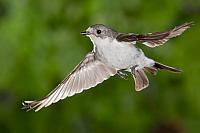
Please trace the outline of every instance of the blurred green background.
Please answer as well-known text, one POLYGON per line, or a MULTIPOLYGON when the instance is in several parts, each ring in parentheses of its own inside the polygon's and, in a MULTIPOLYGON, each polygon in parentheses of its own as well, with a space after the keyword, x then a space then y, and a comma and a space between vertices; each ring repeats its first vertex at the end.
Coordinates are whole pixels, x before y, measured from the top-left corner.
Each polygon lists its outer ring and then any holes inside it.
POLYGON ((200 0, 148 0, 117 0, 113 1, 105 0, 75 0, 71 1, 67 0, 0 0, 0 133, 61 133, 65 132, 72 133, 94 133, 111 132, 128 133, 132 132, 139 133, 200 133, 200 128, 200 37, 200 0), (88 52, 92 50, 92 44, 89 39, 78 34, 90 25, 97 23, 102 23, 110 26, 119 31, 124 32, 146 33, 157 31, 163 31, 172 28, 177 25, 194 20, 195 25, 181 36, 170 40, 166 45, 153 49, 137 44, 145 51, 146 55, 160 62, 181 68, 184 72, 181 74, 174 74, 162 71, 157 74, 157 76, 147 75, 150 79, 150 86, 145 90, 141 92, 135 92, 133 80, 130 74, 128 80, 123 80, 117 76, 111 78, 100 85, 82 93, 66 99, 55 104, 36 113, 32 111, 28 113, 21 109, 21 102, 25 100, 32 100, 40 98, 44 96, 58 84, 88 52))

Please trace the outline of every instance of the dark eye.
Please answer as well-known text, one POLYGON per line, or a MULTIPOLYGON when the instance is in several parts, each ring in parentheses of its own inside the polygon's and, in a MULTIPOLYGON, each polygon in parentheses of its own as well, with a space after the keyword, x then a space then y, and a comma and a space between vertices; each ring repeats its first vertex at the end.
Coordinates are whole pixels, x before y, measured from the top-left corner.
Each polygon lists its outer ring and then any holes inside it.
POLYGON ((101 34, 101 30, 97 30, 97 34, 101 34))

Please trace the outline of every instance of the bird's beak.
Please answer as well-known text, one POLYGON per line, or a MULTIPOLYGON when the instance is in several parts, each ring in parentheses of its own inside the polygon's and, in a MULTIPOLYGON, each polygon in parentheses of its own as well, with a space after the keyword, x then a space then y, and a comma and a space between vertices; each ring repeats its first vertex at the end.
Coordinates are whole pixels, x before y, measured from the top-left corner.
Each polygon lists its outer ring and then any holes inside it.
POLYGON ((87 31, 84 31, 79 34, 85 35, 89 35, 91 34, 87 31))

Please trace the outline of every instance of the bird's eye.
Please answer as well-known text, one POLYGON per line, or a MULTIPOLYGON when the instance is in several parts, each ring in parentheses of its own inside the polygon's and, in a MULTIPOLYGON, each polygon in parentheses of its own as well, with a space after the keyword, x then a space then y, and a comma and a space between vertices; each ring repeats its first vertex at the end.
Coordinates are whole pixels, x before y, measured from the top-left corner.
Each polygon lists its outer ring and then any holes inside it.
POLYGON ((101 30, 97 30, 97 34, 101 34, 101 30))

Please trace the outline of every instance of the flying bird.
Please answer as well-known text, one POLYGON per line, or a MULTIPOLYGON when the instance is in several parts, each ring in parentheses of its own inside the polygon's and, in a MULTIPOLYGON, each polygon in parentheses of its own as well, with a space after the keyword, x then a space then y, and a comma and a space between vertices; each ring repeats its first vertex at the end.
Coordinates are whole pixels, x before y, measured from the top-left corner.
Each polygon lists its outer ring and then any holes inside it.
POLYGON ((60 84, 47 95, 43 98, 39 100, 29 101, 23 101, 23 109, 26 109, 28 111, 32 109, 38 111, 44 107, 46 107, 61 100, 74 95, 83 91, 89 89, 106 80, 112 76, 116 75, 116 74, 123 78, 127 77, 126 71, 131 73, 134 79, 135 85, 135 90, 140 91, 144 89, 149 86, 149 81, 145 73, 146 71, 154 75, 161 69, 176 73, 182 72, 179 69, 165 65, 147 57, 145 55, 141 49, 137 47, 137 43, 141 43, 151 48, 153 48, 162 45, 170 39, 180 35, 192 25, 192 23, 185 23, 170 30, 163 32, 158 32, 146 34, 122 33, 116 31, 109 27, 102 24, 96 24, 88 27, 86 31, 80 33, 88 37, 89 37, 93 44, 93 50, 86 55, 85 57, 73 70, 60 84))

